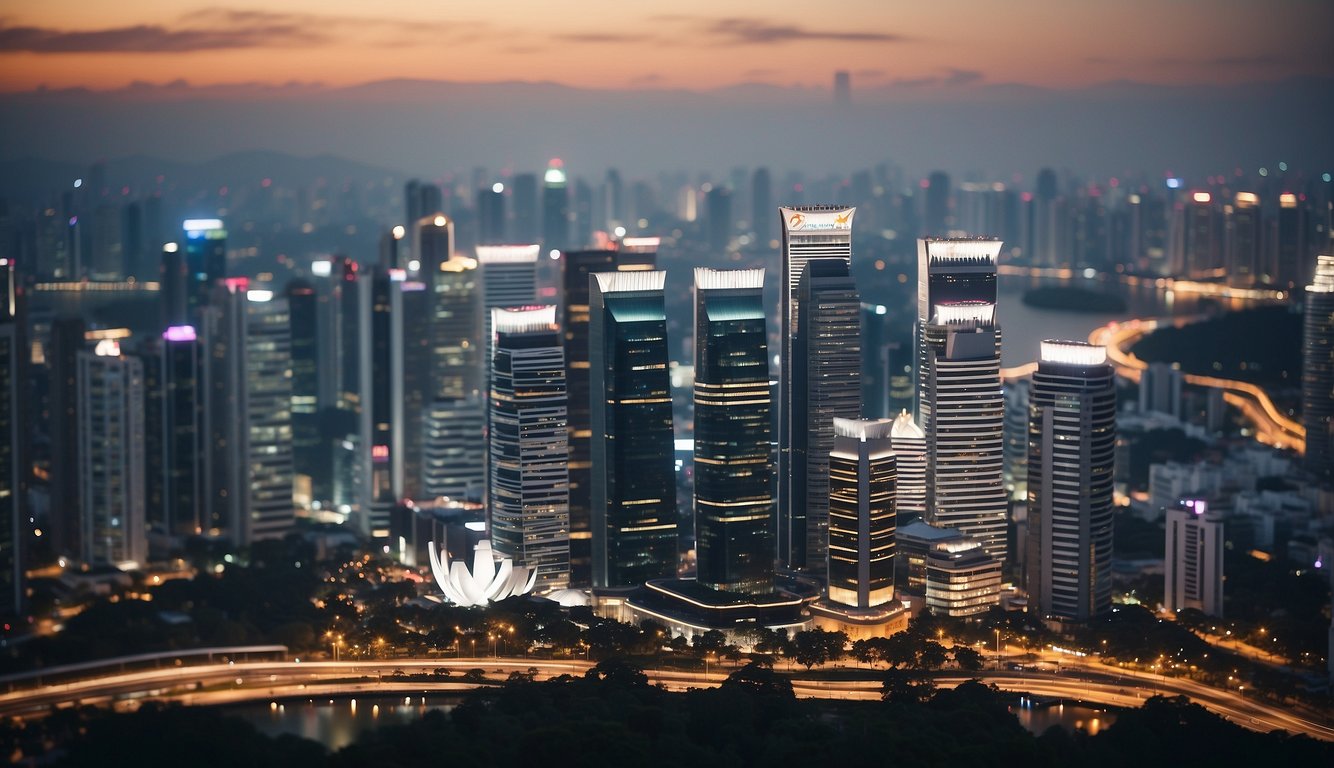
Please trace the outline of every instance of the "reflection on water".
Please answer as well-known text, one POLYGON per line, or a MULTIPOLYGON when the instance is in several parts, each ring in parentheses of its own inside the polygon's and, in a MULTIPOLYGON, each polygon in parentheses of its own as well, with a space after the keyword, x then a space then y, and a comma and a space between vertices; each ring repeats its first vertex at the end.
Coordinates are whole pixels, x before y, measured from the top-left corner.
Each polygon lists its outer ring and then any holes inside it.
POLYGON ((1021 702, 1010 706, 1009 710, 1016 716, 1023 727, 1035 735, 1040 735, 1054 725, 1059 725, 1070 731, 1082 730, 1091 735, 1095 735, 1113 724, 1116 719, 1116 712, 1081 705, 1059 704, 1043 707, 1031 707, 1021 702))
POLYGON ((375 727, 408 723, 435 709, 450 711, 459 701, 459 696, 429 695, 418 694, 413 696, 382 696, 324 699, 291 699, 224 707, 223 712, 248 721, 264 734, 271 736, 290 734, 322 743, 331 750, 337 750, 355 741, 362 732, 375 727))
POLYGON ((1158 288, 1149 280, 1133 286, 1112 280, 1100 280, 1041 278, 1003 275, 998 278, 998 316, 1003 332, 1002 367, 1018 366, 1038 359, 1040 341, 1047 339, 1086 340, 1092 330, 1113 321, 1143 318, 1194 315, 1209 307, 1232 311, 1267 303, 1251 300, 1231 298, 1226 299, 1174 292, 1169 289, 1158 288), (1035 308, 1024 305, 1022 299, 1024 292, 1034 287, 1073 286, 1119 296, 1126 301, 1126 311, 1121 313, 1089 313, 1035 308))

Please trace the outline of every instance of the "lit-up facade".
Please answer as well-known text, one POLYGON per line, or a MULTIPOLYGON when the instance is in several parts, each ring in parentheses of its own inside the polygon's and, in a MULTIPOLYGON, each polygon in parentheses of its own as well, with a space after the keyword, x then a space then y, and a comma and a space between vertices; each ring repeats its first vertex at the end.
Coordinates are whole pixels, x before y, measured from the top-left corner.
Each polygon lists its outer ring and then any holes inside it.
POLYGON ((1334 255, 1320 255, 1317 262, 1314 282, 1306 287, 1306 303, 1304 317, 1302 391, 1303 421, 1306 431, 1305 467, 1321 481, 1334 480, 1334 255))
POLYGON ((851 608, 867 609, 886 604, 894 598, 897 463, 891 440, 892 420, 865 420, 834 418, 833 423, 835 433, 834 444, 829 456, 828 550, 827 555, 828 599, 851 608))

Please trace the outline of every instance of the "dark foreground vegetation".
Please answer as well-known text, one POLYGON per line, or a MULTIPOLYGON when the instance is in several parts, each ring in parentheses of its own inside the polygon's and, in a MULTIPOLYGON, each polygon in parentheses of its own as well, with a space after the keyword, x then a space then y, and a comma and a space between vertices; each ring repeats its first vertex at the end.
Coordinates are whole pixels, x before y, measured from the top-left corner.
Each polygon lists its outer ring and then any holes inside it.
POLYGON ((1153 698, 1140 709, 1120 713, 1114 725, 1092 737, 1054 727, 1038 737, 1028 733, 1006 707, 1012 697, 975 682, 939 691, 926 679, 901 670, 886 671, 883 702, 796 700, 789 679, 760 661, 738 668, 720 688, 673 694, 649 685, 646 676, 633 666, 612 659, 583 676, 538 683, 517 679, 469 698, 450 712, 432 711, 410 724, 367 731, 358 741, 332 754, 313 742, 290 736, 267 738, 245 722, 211 709, 146 705, 134 714, 113 714, 91 709, 62 711, 27 725, 6 725, 0 735, 5 756, 18 761, 41 754, 42 764, 71 767, 178 766, 259 768, 289 766, 436 768, 441 765, 527 766, 833 765, 980 766, 1317 765, 1334 765, 1334 746, 1300 737, 1249 732, 1181 699, 1153 698))

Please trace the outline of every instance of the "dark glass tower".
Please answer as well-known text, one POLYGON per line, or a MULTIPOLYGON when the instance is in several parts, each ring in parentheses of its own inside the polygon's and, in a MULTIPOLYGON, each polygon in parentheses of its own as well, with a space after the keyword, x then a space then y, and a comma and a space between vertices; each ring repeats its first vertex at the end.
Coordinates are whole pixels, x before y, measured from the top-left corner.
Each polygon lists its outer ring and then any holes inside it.
POLYGON ((792 542, 788 566, 819 574, 825 571, 829 531, 829 453, 834 443, 834 419, 858 419, 861 410, 860 359, 860 298, 849 272, 849 262, 842 258, 816 258, 807 262, 800 278, 798 293, 800 310, 790 363, 792 412, 790 481, 792 513, 790 517, 792 542))
POLYGON ((504 243, 506 234, 504 185, 498 182, 489 188, 478 189, 478 244, 491 245, 504 243))
POLYGON ((1314 282, 1306 288, 1306 301, 1304 325, 1302 390, 1303 420, 1306 430, 1305 465, 1310 472, 1325 483, 1334 480, 1334 255, 1320 255, 1317 261, 1314 282))
POLYGON ((542 197, 542 241, 545 249, 565 251, 569 248, 570 230, 570 206, 566 174, 559 159, 553 159, 544 175, 542 197))
POLYGON ((24 293, 17 267, 12 259, 0 259, 0 435, 4 435, 0 442, 0 616, 14 617, 25 609, 24 560, 28 530, 27 490, 29 473, 28 435, 25 413, 30 404, 27 388, 28 355, 24 293))
POLYGON ((514 220, 511 230, 513 241, 524 243, 538 242, 538 181, 535 173, 517 174, 513 179, 513 190, 512 199, 514 220))
POLYGON ((319 314, 320 300, 313 285, 303 280, 293 280, 288 284, 287 293, 289 308, 292 367, 292 395, 291 410, 293 441, 293 470, 300 493, 307 503, 314 500, 328 501, 331 497, 332 474, 329 469, 327 451, 322 450, 319 392, 319 314))
POLYGON ((46 353, 50 385, 51 408, 49 432, 51 443, 50 489, 51 505, 47 526, 53 538, 53 546, 58 553, 72 556, 81 551, 79 516, 81 505, 77 472, 79 465, 77 365, 77 355, 86 349, 84 321, 79 317, 63 317, 53 320, 50 341, 46 353))
POLYGON ((805 501, 796 494, 805 490, 799 485, 793 486, 797 471, 793 454, 794 442, 809 425, 808 403, 795 397, 795 377, 803 364, 796 348, 803 308, 800 292, 800 281, 806 265, 811 259, 836 259, 850 265, 852 224, 855 209, 824 205, 779 209, 782 220, 782 283, 779 287, 781 306, 781 349, 779 379, 779 415, 777 556, 779 561, 795 568, 807 568, 806 553, 807 531, 805 501))
POLYGON ((695 272, 695 494, 697 581, 707 587, 724 591, 765 594, 773 591, 775 489, 771 443, 771 395, 762 269, 721 271, 699 268, 695 272))
POLYGON ((214 287, 220 285, 227 274, 226 232, 220 219, 190 219, 182 222, 186 237, 184 244, 187 279, 186 301, 188 319, 183 320, 171 319, 171 323, 195 322, 201 308, 207 305, 214 287))
POLYGON ((592 582, 595 587, 633 587, 652 579, 676 576, 677 524, 672 413, 664 291, 665 271, 594 274, 590 280, 591 308, 590 346, 592 457, 591 510, 592 532, 592 582))
POLYGON ((203 464, 204 449, 203 398, 205 393, 200 380, 201 371, 200 344, 193 326, 169 326, 163 334, 161 366, 162 397, 163 493, 162 517, 149 523, 169 535, 193 535, 201 530, 204 481, 206 474, 203 464))
POLYGON ((835 418, 833 422, 835 436, 829 458, 829 492, 828 593, 830 600, 852 608, 867 609, 886 604, 894 598, 895 539, 897 516, 897 462, 891 439, 893 420, 863 420, 835 418))
POLYGON ((651 269, 655 259, 655 252, 640 253, 611 250, 568 251, 561 258, 563 297, 563 331, 567 385, 569 396, 568 420, 570 433, 570 465, 571 575, 574 586, 585 586, 591 583, 591 516, 590 509, 591 475, 590 356, 589 332, 590 322, 590 274, 651 269))
POLYGON ((1026 550, 1026 580, 1031 606, 1043 616, 1082 622, 1111 611, 1111 583, 1116 396, 1115 377, 1104 348, 1079 342, 1044 341, 1029 395, 1028 447, 1028 544, 1026 550))

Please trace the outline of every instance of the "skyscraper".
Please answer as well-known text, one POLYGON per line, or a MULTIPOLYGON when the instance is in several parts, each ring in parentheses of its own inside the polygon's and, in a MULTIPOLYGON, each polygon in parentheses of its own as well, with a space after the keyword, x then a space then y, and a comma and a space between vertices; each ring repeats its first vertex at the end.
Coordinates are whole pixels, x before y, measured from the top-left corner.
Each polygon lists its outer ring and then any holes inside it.
POLYGON ((94 352, 78 352, 79 430, 78 475, 81 503, 80 558, 84 563, 102 565, 143 565, 147 555, 145 520, 144 390, 142 365, 138 357, 122 356, 117 341, 101 340, 94 352))
POLYGON ((755 170, 752 176, 751 187, 751 228, 762 250, 767 250, 772 239, 773 227, 772 181, 769 169, 762 167, 755 170))
POLYGON ((1106 348, 1080 342, 1044 341, 1029 395, 1028 540, 1026 551, 1026 581, 1032 607, 1042 615, 1072 621, 1085 621, 1111 611, 1111 571, 1113 528, 1113 469, 1116 435, 1116 396, 1114 370, 1106 360, 1106 348))
POLYGON ((1303 421, 1306 431, 1305 465, 1312 474, 1323 481, 1334 480, 1334 255, 1319 255, 1313 283, 1307 286, 1304 319, 1302 388, 1303 421))
POLYGON ((481 273, 483 326, 483 350, 482 363, 484 376, 488 376, 493 356, 493 344, 492 309, 518 307, 533 305, 536 299, 536 266, 540 245, 526 245, 477 246, 476 251, 477 260, 481 273))
POLYGON ((1026 378, 1006 379, 1003 385, 1005 409, 1004 438, 1004 480, 1010 499, 1027 501, 1029 435, 1029 402, 1030 380, 1026 378))
POLYGON ((997 266, 1001 245, 1000 240, 984 239, 928 239, 918 240, 918 311, 915 331, 917 351, 917 415, 919 423, 925 424, 922 396, 926 383, 926 347, 922 329, 931 321, 936 306, 946 303, 973 302, 997 303, 997 266))
POLYGON ((290 346, 292 362, 291 401, 293 472, 302 502, 309 505, 314 500, 327 501, 332 498, 328 451, 321 436, 320 401, 320 359, 319 328, 320 299, 314 286, 305 280, 295 279, 288 284, 286 292, 290 319, 290 346))
POLYGON ((491 375, 489 488, 487 506, 490 533, 497 552, 514 559, 515 564, 536 568, 539 591, 567 587, 570 579, 569 548, 568 437, 566 415, 567 401, 563 353, 555 320, 555 306, 492 310, 495 345, 491 375))
POLYGON ((1235 285, 1251 285, 1260 279, 1263 270, 1261 258, 1262 233, 1258 195, 1252 192, 1236 192, 1233 204, 1226 209, 1225 252, 1225 263, 1228 280, 1235 285))
POLYGON ((484 245, 493 245, 505 242, 506 228, 505 185, 499 181, 487 188, 479 189, 477 193, 478 217, 478 243, 484 245))
MULTIPOLYGON (((382 264, 373 267, 371 278, 369 389, 371 484, 369 493, 373 528, 387 531, 393 508, 403 496, 403 458, 402 370, 396 366, 402 362, 397 350, 401 347, 403 334, 400 284, 405 276, 402 270, 391 271, 382 264)), ((474 365, 469 368, 470 373, 477 369, 474 365)))
POLYGON ((434 401, 424 415, 422 463, 422 492, 418 495, 427 499, 449 498, 454 501, 481 501, 484 495, 486 480, 486 414, 484 402, 478 395, 472 397, 434 401))
POLYGON ((633 587, 652 579, 676 576, 677 521, 673 431, 664 289, 666 273, 658 271, 593 274, 590 285, 591 453, 593 471, 591 481, 592 584, 596 587, 633 587))
POLYGON ((475 396, 481 393, 483 335, 482 312, 483 295, 476 260, 458 255, 432 266, 430 276, 434 308, 431 332, 433 349, 432 375, 435 399, 456 399, 475 396))
MULTIPOLYGON (((336 381, 332 410, 321 417, 330 430, 329 445, 332 452, 333 482, 333 501, 340 513, 364 536, 388 536, 387 521, 373 521, 371 506, 371 316, 372 280, 356 261, 340 255, 333 260, 332 303, 335 314, 333 356, 336 381)), ((430 242, 424 235, 421 242, 430 242)))
POLYGON ((434 333, 422 332, 433 327, 434 294, 423 281, 409 279, 398 284, 398 311, 402 319, 397 324, 402 328, 393 368, 400 379, 403 468, 402 497, 410 499, 421 499, 432 496, 424 490, 426 437, 425 425, 428 409, 432 406, 436 384, 433 377, 434 333))
POLYGON ((233 534, 233 539, 245 544, 264 539, 281 538, 291 530, 294 521, 292 456, 290 320, 287 300, 275 298, 267 289, 247 291, 244 373, 246 422, 243 478, 245 494, 240 530, 233 534))
POLYGON ((561 259, 563 298, 563 317, 562 330, 565 353, 566 380, 569 397, 568 421, 570 432, 570 498, 572 583, 581 586, 589 584, 591 579, 590 470, 592 434, 590 408, 590 275, 605 272, 651 270, 657 251, 626 248, 618 249, 567 251, 561 259))
POLYGON ((722 254, 731 242, 733 225, 732 220, 732 191, 723 186, 714 186, 709 188, 705 195, 706 241, 713 254, 722 254))
POLYGON ((5 436, 0 442, 0 616, 13 617, 25 609, 24 558, 28 523, 27 494, 29 470, 28 436, 25 412, 29 405, 27 386, 28 354, 23 286, 14 260, 0 257, 0 435, 5 436))
POLYGON ((454 253, 455 234, 453 220, 441 213, 428 213, 414 226, 415 238, 413 245, 413 258, 409 262, 410 271, 414 271, 422 275, 422 279, 428 282, 441 265, 450 260, 454 253))
POLYGON ((836 435, 829 459, 828 595, 830 600, 852 608, 867 609, 886 604, 894 598, 896 506, 896 457, 890 440, 894 421, 835 418, 833 422, 836 435))
POLYGON ((1185 273, 1191 276, 1203 277, 1212 275, 1220 265, 1213 199, 1211 193, 1203 191, 1193 192, 1185 213, 1185 273))
POLYGON ((1209 509, 1206 500, 1187 499, 1166 510, 1166 527, 1164 604, 1172 612, 1192 607, 1210 616, 1221 618, 1224 612, 1224 534, 1222 516, 1209 509))
POLYGON ((152 525, 168 535, 191 535, 201 532, 204 515, 207 444, 205 432, 204 398, 206 394, 201 378, 204 372, 201 348, 194 326, 169 326, 164 332, 161 354, 162 414, 163 478, 162 518, 149 521, 152 525))
POLYGON ((958 529, 983 544, 988 554, 999 561, 1006 557, 1006 497, 1003 481, 1003 398, 999 380, 1000 342, 994 304, 979 302, 938 303, 931 321, 921 331, 926 345, 925 387, 921 399, 923 426, 927 441, 927 523, 958 529))
POLYGON ((887 307, 879 304, 861 303, 861 340, 860 344, 861 364, 860 376, 862 415, 867 418, 886 418, 891 416, 889 405, 890 386, 889 335, 887 307))
POLYGON ((1305 262, 1307 252, 1306 239, 1306 211, 1295 193, 1285 192, 1279 195, 1279 208, 1276 215, 1274 240, 1271 247, 1274 276, 1273 282, 1286 289, 1300 285, 1306 278, 1309 268, 1305 262))
POLYGON ((895 417, 891 431, 892 448, 897 457, 897 474, 896 491, 898 519, 903 523, 926 519, 927 477, 927 450, 925 433, 913 420, 911 414, 905 410, 895 417))
POLYGON ((542 240, 545 250, 566 251, 569 247, 570 223, 569 197, 566 174, 560 159, 552 159, 543 177, 542 206, 542 240))
POLYGON ((834 419, 857 419, 861 413, 860 358, 861 326, 859 294, 849 272, 849 262, 842 258, 816 258, 808 260, 800 277, 798 289, 799 313, 795 337, 792 341, 793 356, 784 366, 790 369, 792 415, 789 490, 791 548, 787 560, 789 566, 823 574, 825 567, 829 520, 829 454, 835 439, 834 419))
POLYGON ((533 243, 539 241, 538 216, 538 180, 535 174, 526 173, 515 175, 512 180, 512 191, 513 221, 510 231, 514 240, 518 242, 533 243))
POLYGON ((46 361, 49 373, 50 410, 49 435, 51 446, 50 479, 50 509, 47 526, 55 552, 74 557, 83 551, 80 536, 80 515, 78 442, 79 438, 78 355, 87 349, 85 324, 81 317, 57 317, 52 323, 50 342, 45 349, 46 361))
POLYGON ((939 238, 948 237, 953 229, 954 219, 952 211, 951 182, 949 175, 941 171, 937 171, 930 174, 925 185, 924 232, 927 236, 939 238))
POLYGON ((185 233, 186 303, 187 319, 169 318, 169 324, 194 322, 200 309, 208 304, 211 292, 227 277, 226 231, 220 219, 186 219, 182 225, 185 233))
MULTIPOLYGON (((821 205, 779 209, 783 224, 782 237, 782 281, 780 287, 782 349, 780 358, 779 405, 778 507, 777 550, 778 559, 794 568, 806 568, 807 529, 803 501, 794 494, 804 489, 792 485, 797 468, 794 463, 793 448, 797 433, 807 428, 813 416, 806 412, 811 403, 796 400, 795 389, 799 358, 796 346, 802 311, 800 288, 802 274, 811 259, 838 259, 850 265, 852 220, 855 208, 821 205)), ((849 415, 841 412, 833 415, 849 415)))
POLYGON ((773 591, 774 481, 770 443, 772 395, 770 390, 766 319, 763 297, 763 269, 721 271, 699 268, 695 269, 695 494, 697 581, 704 586, 723 591, 763 594, 773 591))

